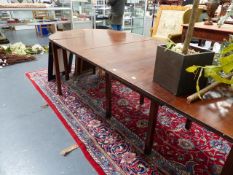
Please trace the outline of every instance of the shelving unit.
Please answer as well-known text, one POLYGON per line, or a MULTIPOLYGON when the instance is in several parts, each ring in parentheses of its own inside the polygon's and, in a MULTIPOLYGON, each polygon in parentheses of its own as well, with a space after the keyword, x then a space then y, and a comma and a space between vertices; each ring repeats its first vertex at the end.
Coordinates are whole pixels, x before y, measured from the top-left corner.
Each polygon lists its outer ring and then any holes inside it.
POLYGON ((110 24, 108 20, 109 15, 110 13, 110 7, 106 5, 107 1, 108 0, 93 0, 93 4, 94 14, 95 14, 94 17, 94 28, 98 28, 109 27, 110 29, 110 24))
MULTIPOLYGON (((146 6, 146 0, 142 1, 136 0, 127 0, 127 5, 126 3, 125 10, 123 20, 123 30, 135 33, 142 34, 143 34, 144 19, 146 6)), ((94 7, 96 14, 94 23, 95 25, 95 27, 102 26, 110 27, 110 23, 108 21, 108 17, 110 13, 110 7, 106 5, 106 0, 95 0, 94 3, 94 7)))
POLYGON ((127 3, 125 9, 123 24, 124 29, 127 30, 128 30, 133 33, 142 34, 145 32, 143 31, 144 25, 144 19, 146 7, 146 0, 145 1, 133 0, 127 0, 127 3))
POLYGON ((8 26, 12 27, 25 26, 40 26, 55 25, 53 26, 55 32, 57 28, 57 25, 71 24, 71 29, 72 27, 72 20, 71 16, 72 10, 71 6, 63 6, 61 7, 57 7, 37 8, 1 8, 0 11, 2 13, 7 13, 9 14, 9 18, 2 18, 0 22, 0 27, 6 27, 8 26), (44 11, 47 13, 46 17, 41 16, 41 18, 37 18, 34 14, 38 11, 39 12, 44 11), (31 12, 27 17, 19 15, 23 12, 29 12, 31 11, 32 13, 31 12), (18 16, 22 16, 19 20, 18 16), (14 19, 17 18, 17 20, 11 20, 14 19), (56 15, 60 15, 59 17, 56 15))
POLYGON ((72 13, 72 18, 73 28, 79 28, 77 29, 88 28, 93 28, 93 6, 91 0, 73 0, 71 1, 72 13))
MULTIPOLYGON (((44 20, 32 20, 33 17, 30 19, 23 20, 23 22, 13 23, 7 23, 7 20, 3 21, 0 21, 0 27, 13 26, 13 27, 23 25, 31 26, 36 25, 57 25, 55 26, 64 25, 68 25, 67 29, 80 28, 78 29, 87 28, 111 27, 108 19, 110 12, 110 7, 106 5, 106 0, 71 0, 65 2, 64 6, 58 7, 36 8, 1 8, 0 11, 1 12, 6 14, 11 13, 10 18, 14 18, 14 13, 21 11, 27 11, 25 12, 36 11, 47 11, 52 17, 50 21, 46 19, 44 20), (66 16, 66 20, 62 20, 62 17, 58 18, 56 17, 58 13, 62 16, 66 16)), ((147 0, 127 0, 127 3, 125 7, 125 11, 123 21, 123 30, 139 34, 144 34, 145 17, 145 13, 149 6, 151 10, 151 4, 147 4, 147 0)), ((16 17, 20 15, 18 15, 18 13, 16 17)))
POLYGON ((40 11, 48 11, 50 18, 51 16, 51 20, 48 19, 38 20, 33 19, 33 15, 30 15, 29 20, 28 18, 23 20, 16 23, 12 22, 7 22, 7 18, 5 21, 5 19, 0 21, 0 27, 4 27, 11 26, 15 27, 16 26, 27 25, 25 26, 42 25, 53 25, 70 24, 70 29, 77 28, 93 28, 94 14, 93 8, 91 0, 73 0, 66 2, 65 6, 59 7, 37 8, 2 8, 1 7, 0 12, 5 13, 11 12, 13 15, 9 15, 9 19, 10 19, 14 18, 14 13, 21 11, 31 12, 40 11), (58 19, 56 17, 59 12, 61 16, 66 16, 67 20, 62 20, 61 17, 58 19))

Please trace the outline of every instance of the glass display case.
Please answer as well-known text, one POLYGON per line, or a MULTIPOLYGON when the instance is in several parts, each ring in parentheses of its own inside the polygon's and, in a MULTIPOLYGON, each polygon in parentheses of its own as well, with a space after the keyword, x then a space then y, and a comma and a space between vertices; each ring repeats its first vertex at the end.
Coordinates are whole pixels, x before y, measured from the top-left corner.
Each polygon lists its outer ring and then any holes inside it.
POLYGON ((146 11, 144 21, 144 34, 145 36, 149 36, 151 35, 150 31, 154 21, 151 20, 156 17, 157 12, 159 4, 157 0, 147 0, 146 9, 146 11))
POLYGON ((71 13, 70 2, 64 1, 65 2, 59 1, 59 3, 52 3, 48 4, 42 3, 38 4, 30 2, 26 3, 6 3, 2 4, 0 20, 0 27, 3 28, 8 28, 10 27, 16 29, 14 30, 27 29, 34 29, 35 27, 37 34, 41 34, 41 29, 42 27, 44 31, 47 31, 43 33, 52 33, 56 31, 58 27, 62 28, 63 30, 66 25, 70 28, 72 20, 71 17, 71 13), (40 30, 40 32, 37 31, 40 30))
POLYGON ((107 1, 108 0, 93 0, 93 4, 95 13, 94 26, 96 28, 110 28, 110 24, 108 19, 110 14, 110 7, 106 5, 107 1))
MULTIPOLYGON (((127 0, 127 2, 125 8, 124 16, 123 21, 123 30, 139 34, 143 34, 144 20, 146 4, 146 0, 127 0)), ((107 0, 94 0, 93 3, 93 4, 95 11, 95 19, 94 23, 96 28, 111 28, 108 18, 110 13, 110 7, 106 5, 107 0)))
POLYGON ((73 15, 72 13, 73 19, 72 17, 73 28, 80 28, 78 29, 85 28, 93 28, 93 14, 94 14, 92 2, 91 0, 73 0, 71 1, 72 5, 72 9, 73 15))
MULTIPOLYGON (((37 9, 35 8, 28 8, 22 9, 24 11, 21 15, 21 9, 18 8, 13 9, 13 14, 10 18, 14 18, 16 16, 24 17, 26 19, 20 21, 21 24, 30 25, 34 25, 55 24, 59 28, 63 29, 78 28, 111 28, 108 18, 110 14, 111 7, 107 6, 107 0, 58 0, 53 2, 49 7, 37 9), (40 12, 38 11, 43 11, 44 17, 38 20, 34 17, 40 12)), ((123 20, 123 30, 139 34, 144 34, 145 32, 144 28, 145 24, 145 17, 147 13, 145 13, 148 6, 146 0, 128 0, 125 6, 125 10, 123 20)), ((7 18, 9 13, 12 9, 7 9, 3 11, 8 11, 8 13, 2 11, 2 21, 0 24, 1 26, 9 23, 12 25, 19 25, 14 23, 10 19, 7 23, 3 18, 7 18)))
POLYGON ((125 11, 124 15, 123 26, 124 30, 132 32, 132 33, 143 34, 144 23, 145 9, 146 5, 146 1, 144 0, 127 0, 127 3, 125 7, 125 11))

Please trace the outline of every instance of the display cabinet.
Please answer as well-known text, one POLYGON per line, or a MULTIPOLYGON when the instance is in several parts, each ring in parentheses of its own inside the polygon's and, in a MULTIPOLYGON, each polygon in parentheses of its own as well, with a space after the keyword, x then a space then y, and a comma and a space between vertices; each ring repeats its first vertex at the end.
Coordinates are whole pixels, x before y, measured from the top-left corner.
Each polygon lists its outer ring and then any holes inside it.
POLYGON ((64 26, 70 28, 71 28, 72 20, 71 16, 72 12, 71 9, 71 5, 70 3, 66 3, 57 5, 56 4, 52 5, 40 4, 39 5, 31 3, 15 3, 11 5, 10 3, 5 4, 1 3, 1 7, 0 10, 1 14, 0 19, 0 26, 1 28, 10 27, 8 26, 13 27, 17 29, 19 27, 23 28, 23 26, 34 28, 34 25, 36 30, 36 31, 40 30, 39 34, 40 32, 41 34, 41 27, 45 28, 50 29, 50 26, 53 29, 52 32, 56 31, 57 27, 64 29, 64 26))
MULTIPOLYGON (((106 5, 107 0, 62 0, 48 7, 40 8, 1 8, 2 17, 0 21, 0 27, 11 26, 17 26, 22 25, 33 26, 42 25, 40 26, 49 25, 55 25, 55 28, 63 29, 82 28, 111 28, 108 18, 110 14, 110 7, 106 5), (40 14, 44 17, 39 18, 40 14)), ((144 34, 145 32, 144 28, 145 24, 146 14, 146 9, 148 9, 147 2, 146 0, 127 0, 123 21, 123 30, 139 34, 144 34)))
POLYGON ((144 25, 144 21, 146 5, 146 1, 138 0, 127 0, 127 3, 125 7, 125 11, 124 15, 123 26, 124 30, 132 32, 132 33, 143 34, 144 30, 143 31, 144 25))
POLYGON ((93 28, 94 14, 93 5, 91 1, 92 0, 73 0, 71 1, 72 5, 72 18, 73 28, 80 28, 78 29, 85 28, 93 28))
MULTIPOLYGON (((134 33, 143 34, 144 19, 145 13, 146 4, 146 0, 127 0, 127 2, 125 8, 124 16, 123 21, 123 30, 126 31, 132 32, 134 33)), ((107 0, 94 0, 93 3, 93 4, 95 11, 95 19, 94 23, 96 28, 111 28, 108 18, 110 13, 110 7, 106 5, 107 0)))
POLYGON ((108 18, 110 14, 110 7, 106 5, 107 1, 108 0, 93 0, 94 14, 95 14, 94 17, 94 28, 110 28, 110 24, 108 18))
POLYGON ((152 35, 151 34, 150 31, 153 25, 153 20, 156 16, 158 10, 159 4, 160 3, 156 0, 147 0, 146 9, 146 11, 144 21, 144 30, 143 35, 148 36, 152 35))

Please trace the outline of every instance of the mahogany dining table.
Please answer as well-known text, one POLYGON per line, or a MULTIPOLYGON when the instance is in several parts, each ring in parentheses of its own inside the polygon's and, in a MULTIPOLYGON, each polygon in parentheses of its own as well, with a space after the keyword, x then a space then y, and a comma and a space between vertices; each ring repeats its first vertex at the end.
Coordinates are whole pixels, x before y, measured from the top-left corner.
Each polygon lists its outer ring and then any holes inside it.
MULTIPOLYGON (((99 67, 105 71, 106 87, 106 119, 111 118, 111 79, 116 79, 145 97, 151 101, 149 115, 149 119, 144 151, 146 155, 152 151, 153 137, 157 120, 158 109, 159 105, 165 105, 176 111, 184 116, 189 120, 195 122, 209 130, 219 135, 233 144, 233 98, 225 97, 200 101, 190 104, 187 103, 185 97, 177 97, 172 94, 153 81, 154 68, 157 44, 161 44, 150 37, 146 37, 135 34, 109 30, 91 29, 83 29, 81 30, 72 30, 53 34, 49 38, 51 45, 51 49, 53 53, 49 58, 50 60, 50 64, 54 63, 56 71, 56 75, 57 91, 59 95, 62 95, 59 65, 57 50, 58 48, 63 50, 64 61, 66 58, 66 50, 76 55, 81 59, 86 61, 95 66, 99 67)), ((233 149, 231 149, 229 153, 221 174, 228 175, 233 174, 233 149)), ((65 60, 65 68, 66 76, 68 76, 67 65, 65 60)), ((51 70, 51 65, 49 67, 51 70)))

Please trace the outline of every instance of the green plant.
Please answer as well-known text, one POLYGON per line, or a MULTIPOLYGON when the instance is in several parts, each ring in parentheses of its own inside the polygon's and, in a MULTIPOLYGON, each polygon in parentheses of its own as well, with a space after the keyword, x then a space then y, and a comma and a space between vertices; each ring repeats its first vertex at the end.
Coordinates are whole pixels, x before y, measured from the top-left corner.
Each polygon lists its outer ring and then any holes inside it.
POLYGON ((22 62, 27 61, 33 60, 36 58, 32 55, 39 54, 43 54, 44 52, 48 52, 48 46, 42 46, 38 44, 36 44, 32 46, 27 46, 21 42, 17 42, 17 43, 6 45, 1 45, 0 48, 0 68, 2 68, 8 65, 22 62))
POLYGON ((40 54, 48 51, 48 47, 46 46, 42 46, 38 44, 36 44, 32 46, 27 46, 21 42, 18 42, 13 44, 0 46, 0 49, 3 49, 6 54, 10 54, 23 55, 27 55, 40 54))
MULTIPOLYGON (((196 74, 198 77, 196 84, 196 88, 197 92, 199 93, 200 89, 199 84, 199 80, 202 75, 206 76, 204 77, 212 78, 214 81, 227 84, 233 85, 233 77, 232 79, 233 71, 233 41, 232 39, 228 41, 227 41, 222 44, 220 53, 219 54, 217 60, 217 64, 215 65, 202 66, 194 65, 190 67, 187 68, 186 71, 192 73, 196 74)), ((200 99, 201 97, 201 95, 199 94, 198 94, 200 99)))

